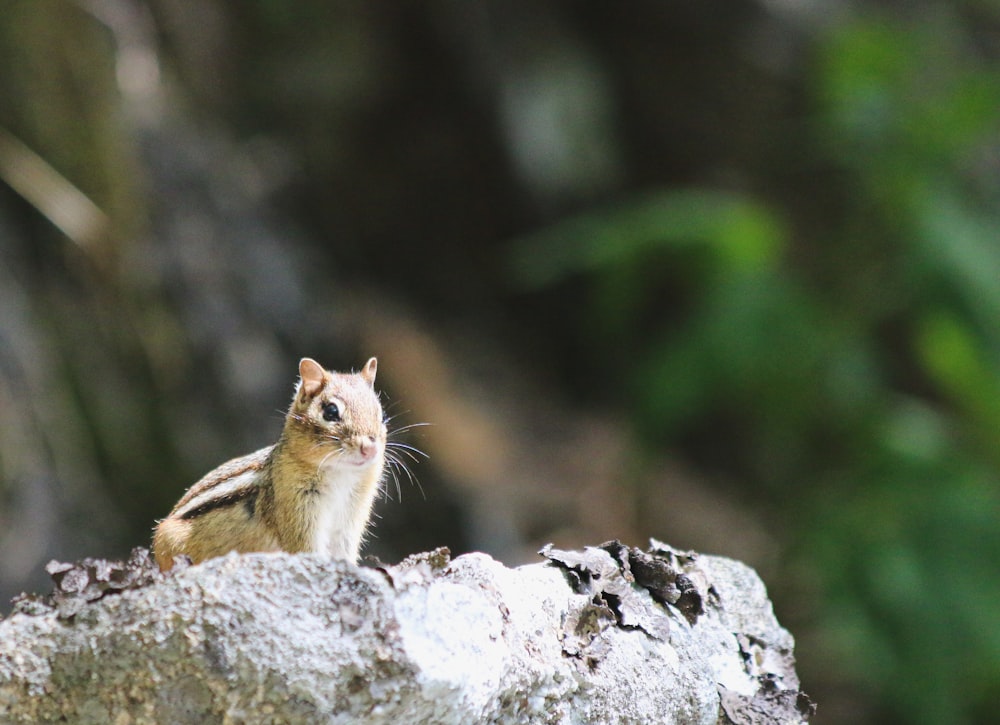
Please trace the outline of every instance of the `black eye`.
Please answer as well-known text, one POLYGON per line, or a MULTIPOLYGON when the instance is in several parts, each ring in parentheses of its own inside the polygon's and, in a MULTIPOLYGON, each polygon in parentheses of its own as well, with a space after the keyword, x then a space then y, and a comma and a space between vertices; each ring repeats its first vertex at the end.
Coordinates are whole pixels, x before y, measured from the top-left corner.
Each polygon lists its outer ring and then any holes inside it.
POLYGON ((324 405, 322 409, 324 421, 332 422, 340 421, 341 417, 340 410, 337 404, 332 402, 324 405))

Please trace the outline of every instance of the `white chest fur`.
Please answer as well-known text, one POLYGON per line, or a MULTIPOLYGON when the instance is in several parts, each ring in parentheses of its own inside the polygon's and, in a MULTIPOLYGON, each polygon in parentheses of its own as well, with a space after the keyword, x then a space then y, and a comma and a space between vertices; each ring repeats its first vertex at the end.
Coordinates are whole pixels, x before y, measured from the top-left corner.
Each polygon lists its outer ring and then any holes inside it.
POLYGON ((318 553, 326 553, 335 558, 355 561, 372 500, 366 500, 365 483, 372 473, 368 470, 352 466, 332 465, 323 467, 322 486, 315 503, 314 511, 315 518, 312 531, 312 550, 318 553))

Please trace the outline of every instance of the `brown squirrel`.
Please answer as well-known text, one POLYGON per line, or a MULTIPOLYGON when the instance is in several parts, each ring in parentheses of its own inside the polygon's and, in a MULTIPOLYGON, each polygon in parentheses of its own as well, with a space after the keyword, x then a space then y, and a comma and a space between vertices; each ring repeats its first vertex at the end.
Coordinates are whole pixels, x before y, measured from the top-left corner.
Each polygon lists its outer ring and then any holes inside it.
MULTIPOLYGON (((161 570, 170 570, 177 555, 186 555, 195 563, 233 551, 242 552, 282 551, 321 553, 355 563, 385 467, 387 452, 387 428, 378 394, 374 390, 377 362, 373 356, 358 373, 337 373, 324 370, 318 362, 306 357, 299 362, 299 381, 277 444, 223 464, 194 484, 156 528, 153 539, 153 552, 161 570)), ((413 452, 409 446, 394 444, 413 452)))

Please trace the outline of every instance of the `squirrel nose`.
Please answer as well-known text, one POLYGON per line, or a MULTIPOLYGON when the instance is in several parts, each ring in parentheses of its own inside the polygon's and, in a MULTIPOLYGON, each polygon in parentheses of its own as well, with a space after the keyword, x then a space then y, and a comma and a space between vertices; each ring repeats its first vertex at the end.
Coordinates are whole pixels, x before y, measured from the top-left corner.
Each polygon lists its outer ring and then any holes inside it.
POLYGON ((359 448, 363 457, 368 458, 372 457, 374 455, 377 448, 376 444, 376 440, 374 436, 367 436, 360 440, 359 448))

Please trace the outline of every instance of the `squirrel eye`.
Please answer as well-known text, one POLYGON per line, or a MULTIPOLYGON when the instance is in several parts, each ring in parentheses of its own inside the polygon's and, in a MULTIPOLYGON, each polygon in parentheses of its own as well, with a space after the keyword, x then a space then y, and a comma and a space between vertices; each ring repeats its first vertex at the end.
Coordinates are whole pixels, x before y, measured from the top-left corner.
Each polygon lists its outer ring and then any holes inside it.
POLYGON ((335 422, 340 420, 341 416, 339 408, 337 404, 332 402, 324 405, 322 409, 324 421, 335 422))

